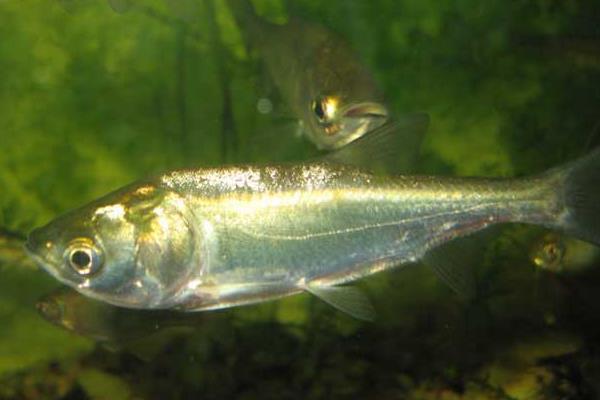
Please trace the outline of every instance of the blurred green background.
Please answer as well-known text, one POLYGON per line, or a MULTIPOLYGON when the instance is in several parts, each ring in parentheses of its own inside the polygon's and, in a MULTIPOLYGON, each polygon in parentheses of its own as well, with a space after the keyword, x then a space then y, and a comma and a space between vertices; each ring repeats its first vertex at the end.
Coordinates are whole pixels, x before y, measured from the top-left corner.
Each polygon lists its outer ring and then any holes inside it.
MULTIPOLYGON (((529 260, 530 247, 543 231, 516 225, 495 234, 476 263, 477 297, 464 301, 454 294, 425 269, 414 265, 361 282, 379 313, 375 323, 358 322, 307 296, 216 313, 194 324, 194 329, 176 330, 141 343, 104 345, 49 324, 36 313, 35 300, 59 285, 50 277, 24 263, 5 262, 0 265, 0 398, 116 399, 120 398, 367 399, 590 399, 600 398, 600 271, 592 265, 583 271, 559 274, 537 270, 529 260)), ((1 0, 0 11, 0 227, 24 233, 61 213, 136 179, 168 169, 238 162, 282 161, 315 155, 308 144, 293 135, 294 127, 255 54, 249 49, 224 0, 1 0), (267 96, 275 101, 272 114, 259 114, 256 103, 267 96)), ((422 149, 419 170, 425 174, 511 176, 538 172, 581 155, 597 144, 600 133, 600 3, 591 1, 527 0, 499 1, 373 0, 369 1, 257 0, 253 3, 260 17, 283 24, 290 15, 321 24, 346 39, 372 70, 395 114, 428 111, 432 122, 422 149)))

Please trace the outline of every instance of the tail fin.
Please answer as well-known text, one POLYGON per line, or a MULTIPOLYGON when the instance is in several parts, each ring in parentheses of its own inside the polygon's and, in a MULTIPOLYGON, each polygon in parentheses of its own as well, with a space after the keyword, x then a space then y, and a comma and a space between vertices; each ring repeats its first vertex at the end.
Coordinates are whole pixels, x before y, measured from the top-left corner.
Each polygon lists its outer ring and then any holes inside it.
POLYGON ((551 175, 559 174, 562 182, 559 195, 562 200, 563 212, 560 217, 559 225, 566 233, 595 244, 600 245, 600 149, 596 149, 592 153, 561 168, 551 171, 551 175))

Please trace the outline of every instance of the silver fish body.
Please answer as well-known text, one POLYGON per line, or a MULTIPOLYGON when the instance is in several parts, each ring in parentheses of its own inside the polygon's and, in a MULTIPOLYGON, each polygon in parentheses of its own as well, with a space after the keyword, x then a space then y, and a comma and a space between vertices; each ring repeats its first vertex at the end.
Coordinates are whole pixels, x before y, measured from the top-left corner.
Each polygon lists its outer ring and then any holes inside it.
POLYGON ((174 308, 186 310, 208 310, 264 301, 304 291, 321 294, 327 289, 421 258, 429 251, 454 238, 470 234, 492 224, 507 222, 530 223, 559 228, 588 240, 598 241, 595 205, 595 172, 600 164, 600 155, 595 153, 580 161, 533 178, 511 179, 469 179, 426 177, 380 177, 351 167, 325 164, 303 164, 292 166, 246 166, 173 172, 126 187, 80 209, 71 212, 30 234, 26 247, 35 259, 55 277, 86 295, 117 305, 136 308, 174 308))

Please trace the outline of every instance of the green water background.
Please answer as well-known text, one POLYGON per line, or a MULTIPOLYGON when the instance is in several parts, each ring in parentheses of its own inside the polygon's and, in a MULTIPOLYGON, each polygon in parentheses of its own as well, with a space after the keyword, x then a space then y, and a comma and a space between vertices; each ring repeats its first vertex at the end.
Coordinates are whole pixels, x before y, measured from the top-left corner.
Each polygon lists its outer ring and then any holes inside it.
MULTIPOLYGON (((225 320, 150 344, 152 355, 143 361, 130 350, 114 351, 48 324, 35 311, 35 300, 59 285, 44 273, 12 262, 0 265, 0 398, 283 398, 448 399, 469 398, 512 399, 592 399, 600 397, 600 323, 599 270, 593 266, 580 273, 557 275, 535 270, 527 251, 541 230, 518 226, 506 229, 488 245, 477 266, 478 295, 469 301, 460 300, 425 268, 412 267, 377 276, 360 284, 376 305, 378 316, 374 324, 355 321, 307 295, 217 314, 225 320)), ((293 136, 294 125, 253 53, 249 53, 224 1, 82 1, 1 0, 0 11, 0 226, 23 233, 70 209, 140 177, 173 168, 300 158, 312 154, 310 146, 293 136), (259 98, 273 98, 273 113, 258 114, 256 105, 259 98)), ((481 1, 387 0, 325 2, 321 1, 256 1, 257 10, 264 18, 281 23, 291 15, 322 24, 346 39, 373 71, 395 113, 429 112, 432 123, 423 146, 419 168, 424 174, 510 176, 537 172, 581 155, 595 144, 600 130, 600 4, 592 1, 481 1)))

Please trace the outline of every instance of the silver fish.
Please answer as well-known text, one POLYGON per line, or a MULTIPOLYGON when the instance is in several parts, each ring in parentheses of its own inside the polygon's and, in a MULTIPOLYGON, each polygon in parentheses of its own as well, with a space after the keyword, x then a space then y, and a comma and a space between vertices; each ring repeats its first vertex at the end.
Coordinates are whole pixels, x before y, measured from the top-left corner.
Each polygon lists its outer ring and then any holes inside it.
POLYGON ((59 280, 86 295, 119 306, 147 309, 211 310, 265 301, 303 292, 309 292, 355 317, 369 319, 374 315, 369 301, 354 288, 340 285, 423 258, 453 239, 479 231, 491 225, 508 222, 535 224, 558 229, 593 243, 600 243, 600 198, 599 189, 600 150, 577 161, 534 177, 514 179, 452 178, 429 176, 377 176, 356 167, 317 162, 285 166, 231 166, 220 168, 175 171, 129 185, 83 207, 66 214, 29 234, 26 248, 41 266, 59 280))

